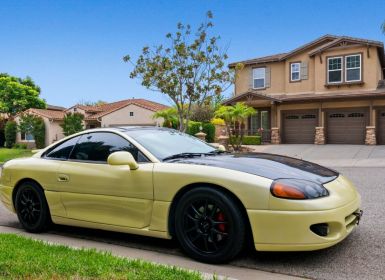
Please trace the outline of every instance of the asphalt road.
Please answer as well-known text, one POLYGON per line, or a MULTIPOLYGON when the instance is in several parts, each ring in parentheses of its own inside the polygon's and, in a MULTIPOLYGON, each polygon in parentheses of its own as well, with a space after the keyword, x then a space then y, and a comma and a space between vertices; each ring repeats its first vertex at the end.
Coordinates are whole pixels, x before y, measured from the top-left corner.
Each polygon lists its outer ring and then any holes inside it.
MULTIPOLYGON (((231 265, 279 273, 316 279, 385 279, 385 168, 336 168, 355 183, 362 196, 364 214, 361 224, 349 237, 339 244, 331 248, 313 252, 275 253, 255 252, 252 248, 233 261, 231 265)), ((177 245, 172 241, 163 240, 132 235, 85 229, 62 226, 55 226, 50 233, 90 240, 96 240, 119 245, 178 255, 182 254, 177 245)), ((20 227, 15 215, 8 212, 0 205, 0 226, 20 227)))

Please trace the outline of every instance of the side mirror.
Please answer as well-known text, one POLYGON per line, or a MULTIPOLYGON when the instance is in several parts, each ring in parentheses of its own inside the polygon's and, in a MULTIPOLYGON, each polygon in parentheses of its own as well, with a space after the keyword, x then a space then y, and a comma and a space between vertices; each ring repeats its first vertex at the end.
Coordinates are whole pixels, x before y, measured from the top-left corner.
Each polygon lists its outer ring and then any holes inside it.
POLYGON ((110 165, 116 166, 123 165, 127 165, 129 166, 131 170, 135 170, 139 167, 137 163, 130 152, 124 151, 117 151, 119 152, 115 152, 109 155, 107 162, 110 165))

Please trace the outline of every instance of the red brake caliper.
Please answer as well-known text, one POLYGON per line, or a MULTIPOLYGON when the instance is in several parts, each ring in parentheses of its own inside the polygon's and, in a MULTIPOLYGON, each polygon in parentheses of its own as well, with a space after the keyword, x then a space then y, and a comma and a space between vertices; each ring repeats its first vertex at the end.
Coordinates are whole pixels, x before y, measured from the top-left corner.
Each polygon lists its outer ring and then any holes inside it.
MULTIPOLYGON (((216 219, 218 220, 216 221, 221 221, 219 222, 225 221, 225 217, 223 213, 222 212, 218 212, 217 215, 216 219)), ((218 228, 221 232, 225 232, 226 230, 225 224, 218 224, 218 228)))

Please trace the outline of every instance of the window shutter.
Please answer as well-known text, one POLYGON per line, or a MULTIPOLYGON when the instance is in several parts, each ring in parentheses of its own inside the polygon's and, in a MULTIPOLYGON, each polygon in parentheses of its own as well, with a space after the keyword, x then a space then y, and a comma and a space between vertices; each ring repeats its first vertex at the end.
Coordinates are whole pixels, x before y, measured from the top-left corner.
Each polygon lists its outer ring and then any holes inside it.
POLYGON ((308 78, 308 62, 302 62, 301 65, 301 80, 307 80, 308 78))
POLYGON ((253 68, 251 67, 249 67, 249 89, 253 89, 253 68))
POLYGON ((265 87, 268 88, 271 86, 271 71, 270 67, 266 67, 265 70, 265 87))

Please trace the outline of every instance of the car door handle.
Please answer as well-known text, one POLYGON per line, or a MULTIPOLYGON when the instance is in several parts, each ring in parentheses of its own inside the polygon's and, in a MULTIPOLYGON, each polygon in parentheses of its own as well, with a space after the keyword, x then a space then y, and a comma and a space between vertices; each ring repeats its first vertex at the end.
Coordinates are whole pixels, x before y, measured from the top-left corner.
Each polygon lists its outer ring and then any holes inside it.
POLYGON ((59 174, 57 180, 60 182, 68 182, 69 180, 69 176, 64 174, 59 174))

